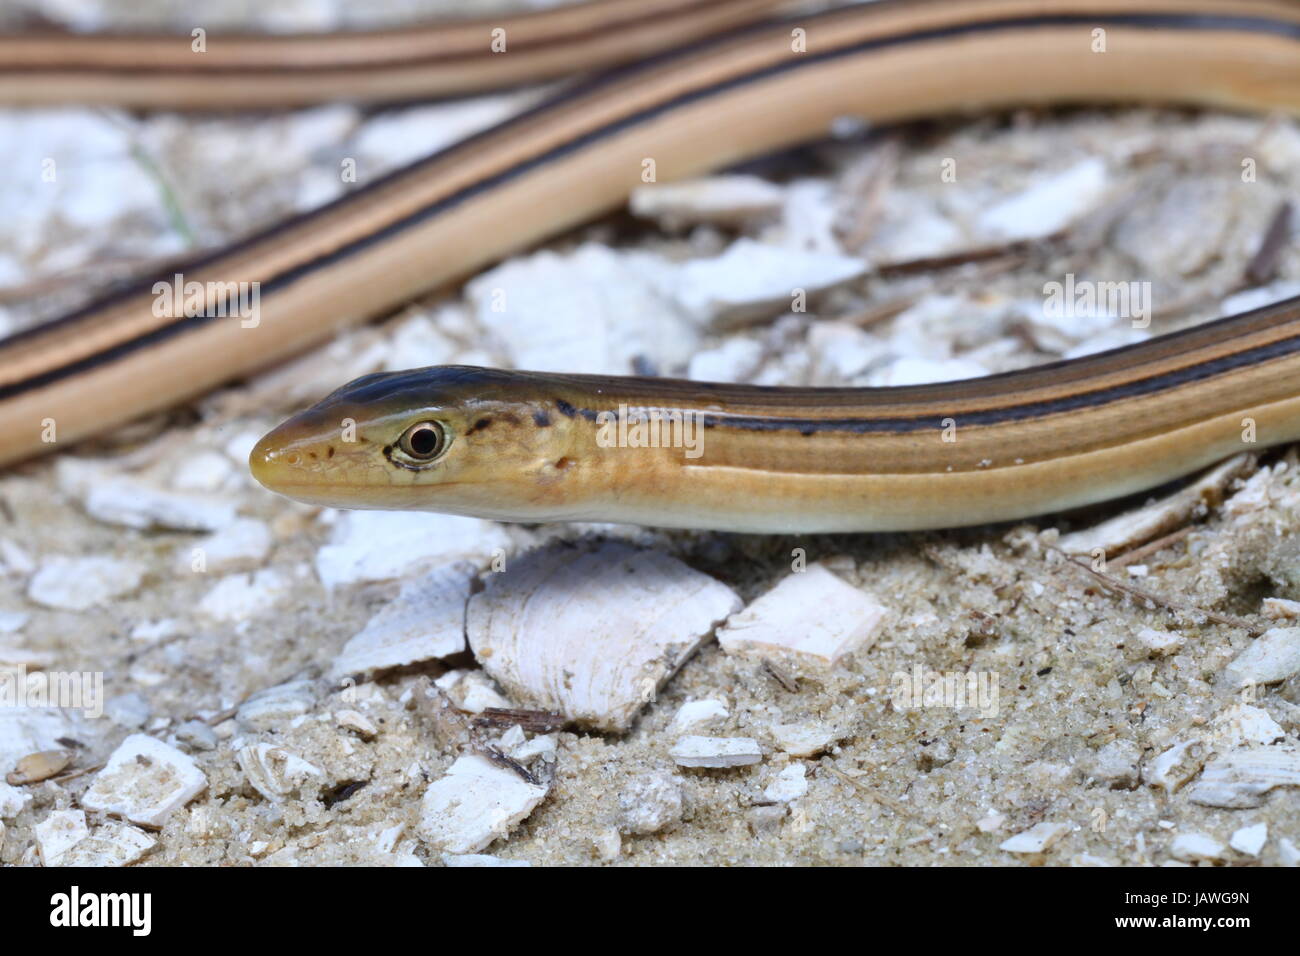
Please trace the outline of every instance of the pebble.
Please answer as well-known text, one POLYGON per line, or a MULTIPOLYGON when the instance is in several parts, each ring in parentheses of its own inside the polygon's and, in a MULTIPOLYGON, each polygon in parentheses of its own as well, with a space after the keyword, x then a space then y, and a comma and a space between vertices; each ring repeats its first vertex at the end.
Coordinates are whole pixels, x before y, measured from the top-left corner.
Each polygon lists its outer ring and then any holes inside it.
POLYGON ((11 819, 19 814, 33 798, 30 792, 11 785, 4 781, 0 781, 0 819, 11 819))
POLYGON ((251 695, 239 706, 236 716, 241 728, 248 730, 263 731, 275 730, 312 710, 316 701, 316 687, 312 680, 296 680, 266 688, 251 695))
POLYGON ((330 676, 335 679, 352 674, 361 674, 445 657, 464 651, 466 647, 465 627, 466 608, 477 572, 468 562, 455 562, 434 569, 404 582, 397 597, 383 606, 367 623, 364 628, 350 639, 331 665, 330 676))
POLYGON ((81 802, 85 809, 120 816, 136 824, 161 828, 171 813, 186 804, 206 788, 208 779, 191 758, 179 750, 144 734, 132 734, 125 739, 111 755, 105 767, 95 775, 81 802))
POLYGON ((778 749, 792 756, 803 757, 811 757, 830 749, 835 743, 837 735, 833 728, 820 722, 777 724, 771 726, 770 732, 778 749))
POLYGON ((619 832, 632 835, 646 835, 669 829, 680 821, 683 811, 683 797, 681 781, 667 772, 657 771, 637 776, 622 788, 618 795, 619 813, 619 832))
POLYGON ((144 566, 139 562, 102 556, 82 557, 56 557, 45 559, 30 581, 27 594, 32 601, 47 607, 64 610, 83 611, 129 594, 138 588, 144 576, 144 566))
POLYGON ((142 695, 133 692, 116 696, 107 700, 104 705, 104 713, 113 722, 126 729, 137 730, 143 727, 148 721, 152 713, 150 704, 142 695))
POLYGON ((1091 773, 1097 780, 1113 789, 1131 789, 1137 786, 1140 778, 1139 769, 1141 754, 1136 744, 1128 740, 1120 739, 1111 742, 1098 749, 1093 758, 1091 773))
POLYGON ((1244 746, 1264 746, 1284 738, 1285 733, 1281 726, 1265 711, 1255 706, 1239 703, 1231 706, 1215 717, 1211 727, 1211 741, 1216 749, 1222 752, 1244 746))
POLYGON ((30 615, 24 612, 10 611, 0 611, 0 633, 9 634, 15 633, 22 629, 30 619, 30 615))
POLYGON ((1150 628, 1142 628, 1136 636, 1138 643, 1145 648, 1154 656, 1166 656, 1180 650, 1185 644, 1185 638, 1180 635, 1161 630, 1150 628))
POLYGON ((498 765, 478 754, 467 754, 458 758, 445 775, 429 785, 422 799, 419 831, 422 839, 432 849, 456 854, 477 853, 497 839, 508 835, 545 797, 548 791, 546 787, 530 783, 514 771, 498 765))
POLYGON ((176 739, 188 746, 193 750, 208 751, 215 749, 218 744, 218 738, 214 729, 206 721, 194 720, 183 722, 176 730, 175 735, 176 739))
POLYGON ((184 492, 215 492, 225 487, 235 473, 235 466, 226 455, 214 450, 208 449, 189 453, 178 466, 172 476, 171 484, 174 489, 184 492))
POLYGON ((726 653, 753 656, 774 656, 811 666, 831 667, 847 655, 870 647, 878 635, 886 609, 865 592, 849 584, 819 564, 811 564, 802 572, 790 574, 740 612, 730 617, 717 633, 718 642, 726 653))
POLYGON ((742 604, 731 588, 663 553, 637 549, 623 542, 608 541, 592 546, 561 545, 535 550, 513 560, 504 573, 488 575, 485 589, 471 598, 466 622, 470 645, 483 667, 511 697, 543 709, 559 712, 581 726, 610 731, 622 731, 721 621, 742 604))
POLYGON ((761 762, 763 755, 758 742, 750 738, 712 737, 689 735, 679 739, 671 749, 670 754, 678 765, 686 767, 721 768, 751 765, 761 762))
POLYGON ((431 513, 368 511, 349 511, 341 514, 332 531, 330 543, 318 551, 315 564, 320 581, 328 590, 347 584, 404 578, 425 567, 459 559, 486 561, 509 546, 509 540, 499 525, 483 520, 431 513))

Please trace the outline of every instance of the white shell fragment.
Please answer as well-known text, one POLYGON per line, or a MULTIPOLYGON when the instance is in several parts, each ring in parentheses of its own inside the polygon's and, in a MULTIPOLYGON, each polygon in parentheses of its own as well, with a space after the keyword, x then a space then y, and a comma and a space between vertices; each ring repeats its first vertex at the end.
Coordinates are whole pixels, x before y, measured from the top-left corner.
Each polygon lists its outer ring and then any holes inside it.
POLYGON ((1263 616, 1276 620, 1287 620, 1300 619, 1300 601, 1269 597, 1263 600, 1261 610, 1263 616))
POLYGON ((156 844, 156 840, 146 832, 135 827, 115 821, 109 821, 81 839, 62 853, 56 865, 83 867, 123 867, 137 861, 156 844))
POLYGON ((1258 746, 1267 745, 1284 738, 1285 731, 1267 712, 1255 706, 1239 703, 1231 706, 1217 716, 1211 726, 1211 738, 1216 750, 1222 752, 1245 746, 1258 746))
POLYGON ((999 849, 1014 853, 1032 854, 1045 852, 1065 834, 1071 829, 1068 824, 1043 821, 1011 837, 999 844, 999 849))
POLYGON ((689 735, 677 741, 670 752, 677 765, 687 767, 720 768, 752 765, 761 761, 763 755, 760 745, 751 738, 710 737, 689 735))
POLYGON ((782 770, 764 790, 764 799, 776 803, 788 802, 800 798, 808 792, 808 785, 804 764, 796 763, 788 766, 782 770))
POLYGON ((420 831, 421 837, 431 848, 456 854, 477 853, 498 838, 506 835, 538 805, 548 792, 546 787, 530 783, 513 770, 498 765, 478 754, 468 754, 458 758, 444 777, 430 784, 422 800, 420 831))
POLYGON ((202 614, 216 621, 239 622, 264 614, 271 610, 288 591, 288 583, 282 575, 274 569, 266 568, 250 574, 238 573, 226 576, 216 583, 199 602, 198 609, 202 614))
POLYGON ((1185 645, 1185 638, 1178 634, 1151 628, 1142 628, 1136 636, 1139 643, 1155 656, 1166 656, 1177 651, 1185 645))
POLYGON ((470 645, 483 666, 513 698, 559 713, 584 726, 605 730, 623 730, 722 619, 742 604, 732 589, 663 553, 639 550, 620 542, 607 542, 589 551, 561 545, 533 551, 514 561, 504 573, 489 575, 485 590, 470 599, 467 624, 470 645))
POLYGON ((1199 741, 1191 740, 1177 743, 1159 754, 1147 765, 1143 775, 1144 781, 1151 786, 1163 788, 1168 795, 1176 791, 1201 770, 1204 762, 1204 747, 1199 741))
POLYGON ((0 819, 7 819, 15 817, 33 798, 29 792, 10 785, 0 779, 0 819))
POLYGON ((1230 847, 1239 852, 1252 857, 1257 857, 1265 844, 1268 836, 1268 828, 1266 823, 1260 822, 1255 824, 1244 826, 1234 831, 1229 841, 1230 847))
POLYGON ((1191 801, 1200 805, 1230 808, 1250 808, 1260 806, 1269 791, 1280 786, 1300 786, 1300 752, 1275 748, 1253 750, 1239 750, 1216 759, 1206 765, 1200 778, 1190 789, 1188 796, 1191 801))
POLYGON ((223 573, 254 570, 264 563, 271 549, 272 535, 266 523, 256 519, 240 518, 213 534, 192 545, 183 545, 177 548, 174 561, 180 570, 204 571, 208 573, 223 573))
POLYGON ((80 611, 104 604, 115 598, 129 594, 139 587, 144 573, 144 566, 137 562, 101 556, 73 558, 56 556, 45 560, 30 581, 27 594, 33 602, 56 609, 80 611))
POLYGON ((1228 686, 1234 689, 1253 684, 1269 684, 1279 682, 1300 671, 1300 627, 1270 629, 1256 639, 1225 668, 1223 675, 1228 686))
POLYGON ((866 263, 861 259, 834 254, 803 251, 742 238, 733 243, 723 254, 715 258, 694 260, 682 266, 674 294, 679 306, 699 321, 724 326, 759 319, 790 308, 800 290, 808 297, 861 277, 866 272, 866 263))
POLYGON ((635 216, 657 220, 669 228, 698 223, 715 223, 725 225, 737 225, 761 216, 774 215, 782 209, 785 197, 783 188, 759 177, 747 175, 726 175, 672 183, 643 185, 635 189, 629 198, 629 210, 635 216))
POLYGON ((499 526, 487 521, 432 513, 368 511, 350 511, 340 515, 334 527, 330 544, 320 549, 316 558, 316 569, 322 583, 328 590, 345 584, 401 578, 424 566, 456 559, 485 560, 508 546, 508 539, 499 526))
POLYGON ((250 785, 269 801, 277 803, 296 792, 306 791, 313 782, 319 784, 324 773, 319 768, 280 747, 265 742, 237 748, 236 759, 250 785))
POLYGON ((1228 486, 1234 479, 1248 473, 1253 466, 1251 456, 1243 454, 1229 459, 1211 469, 1191 484, 1166 497, 1098 524, 1093 527, 1061 536, 1057 546, 1068 554, 1089 554, 1100 549, 1112 556, 1173 531, 1185 524, 1204 506, 1221 502, 1228 486))
POLYGON ((171 813, 198 795, 207 785, 207 778, 191 758, 175 748, 144 734, 132 734, 113 752, 104 768, 96 776, 81 800, 83 808, 120 816, 142 826, 161 827, 171 813))
POLYGON ((1108 177, 1105 163, 1099 158, 1089 157, 1066 169, 1039 177, 1025 190, 986 209, 979 219, 980 229, 995 239, 1005 241, 1043 238, 1054 234, 1065 228, 1079 216, 1095 207, 1101 200, 1106 190, 1108 177))
POLYGON ((356 635, 351 638, 331 666, 330 676, 337 679, 350 674, 365 673, 450 656, 466 649, 465 628, 466 608, 476 574, 476 569, 465 561, 442 566, 404 582, 397 597, 382 607, 356 635))
POLYGON ((283 683, 251 694, 239 707, 236 715, 241 727, 256 730, 267 730, 275 728, 309 712, 314 705, 316 698, 314 683, 308 679, 283 683))
POLYGON ((1196 832, 1178 833, 1169 845, 1169 852, 1174 859, 1186 862, 1214 861, 1222 859, 1226 852, 1225 846, 1219 841, 1203 833, 1196 832))
POLYGON ((844 655, 869 647, 877 635, 886 610, 869 595, 844 581, 820 564, 811 564, 803 573, 792 573, 742 611, 732 616, 718 632, 718 642, 727 653, 755 656, 778 656, 813 666, 834 666, 844 655))
POLYGON ((228 499, 164 490, 128 478, 107 478, 90 486, 84 502, 87 513, 101 522, 138 529, 159 528, 184 531, 215 531, 228 525, 236 518, 235 505, 228 499))
POLYGON ((723 702, 713 699, 697 700, 682 704, 674 716, 671 727, 675 731, 680 732, 688 730, 716 719, 723 719, 729 715, 729 711, 723 702))
POLYGON ((38 852, 42 863, 46 867, 62 865, 64 855, 89 834, 84 810, 55 810, 33 828, 38 852))

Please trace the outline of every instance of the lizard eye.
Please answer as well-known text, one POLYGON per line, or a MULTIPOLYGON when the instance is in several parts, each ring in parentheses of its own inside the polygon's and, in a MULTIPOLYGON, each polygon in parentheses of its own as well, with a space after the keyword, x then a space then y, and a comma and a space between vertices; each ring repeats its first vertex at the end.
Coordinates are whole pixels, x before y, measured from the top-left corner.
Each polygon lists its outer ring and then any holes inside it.
POLYGON ((423 421, 408 427, 398 441, 398 447, 405 456, 416 462, 428 462, 438 457, 445 449, 448 443, 444 427, 436 421, 423 421))

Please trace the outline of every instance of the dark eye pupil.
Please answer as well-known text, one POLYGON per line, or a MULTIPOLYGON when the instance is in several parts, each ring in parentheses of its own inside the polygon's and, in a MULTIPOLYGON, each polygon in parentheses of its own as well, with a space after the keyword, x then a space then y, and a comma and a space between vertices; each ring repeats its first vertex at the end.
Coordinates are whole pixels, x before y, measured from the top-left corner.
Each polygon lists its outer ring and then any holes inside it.
POLYGON ((440 439, 436 429, 428 426, 423 426, 412 431, 408 437, 408 443, 412 453, 419 456, 432 455, 438 448, 440 439))

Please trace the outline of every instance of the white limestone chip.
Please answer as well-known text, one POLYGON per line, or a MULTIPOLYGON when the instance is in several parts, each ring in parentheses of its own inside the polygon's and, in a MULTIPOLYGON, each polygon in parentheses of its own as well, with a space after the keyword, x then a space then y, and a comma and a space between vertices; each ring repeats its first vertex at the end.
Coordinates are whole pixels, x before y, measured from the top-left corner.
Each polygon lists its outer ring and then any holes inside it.
POLYGON ((1181 635, 1148 627, 1140 630, 1136 636, 1138 642, 1152 654, 1158 656, 1166 656, 1181 649, 1185 643, 1185 638, 1181 635))
POLYGON ((84 867, 124 867, 136 862, 156 844, 155 838, 142 830, 124 823, 109 821, 81 839, 62 853, 57 865, 84 867))
POLYGON ((54 810, 33 828, 38 852, 42 863, 46 867, 63 865, 64 855, 89 834, 84 810, 54 810))
POLYGON ((1236 689, 1244 686, 1277 683, 1300 671, 1300 627, 1273 628, 1258 637, 1230 662, 1223 672, 1224 680, 1230 688, 1236 689))
POLYGON ((222 574, 230 572, 254 570, 264 564, 272 546, 272 533, 265 522, 250 518, 239 518, 220 530, 196 543, 178 547, 175 553, 174 562, 178 569, 222 574))
POLYGON ((212 449, 206 449, 187 455, 178 465, 172 476, 171 484, 176 490, 184 492, 216 492, 225 487, 235 473, 235 466, 227 455, 212 449))
POLYGON ((808 789, 805 766, 801 763, 795 763, 784 768, 764 790, 764 798, 769 801, 777 803, 792 801, 806 794, 808 789))
POLYGON ((678 740, 669 752, 678 766, 718 768, 752 765, 761 761, 763 755, 760 745, 753 738, 713 737, 689 735, 678 740))
POLYGON ((722 619, 742 604, 731 588, 667 555, 608 540, 594 547, 561 545, 535 550, 515 559, 504 573, 488 575, 485 590, 471 597, 467 618, 469 644, 487 672, 514 698, 543 709, 559 712, 580 725, 603 730, 623 730, 722 619))
POLYGON ((129 594, 138 588, 144 575, 144 566, 139 562, 102 556, 78 557, 55 556, 45 559, 29 582, 27 596, 36 603, 55 609, 81 611, 105 604, 112 600, 129 594))
POLYGON ((634 835, 645 835, 669 829, 680 821, 683 811, 683 797, 681 780, 662 770, 638 775, 622 788, 619 794, 619 832, 634 835))
POLYGON ((1143 776, 1144 781, 1149 785, 1163 788, 1168 795, 1176 791, 1199 772, 1204 764, 1205 748, 1201 741, 1189 740, 1175 744, 1159 754, 1146 766, 1143 776))
POLYGON ((736 225, 763 216, 773 215, 782 209, 785 199, 785 189, 762 178, 750 175, 723 175, 679 182, 643 185, 636 188, 629 198, 629 210, 635 216, 657 220, 670 228, 701 223, 736 225))
POLYGON ((305 796, 313 795, 323 781, 323 773, 321 769, 285 749, 266 742, 236 748, 236 759, 250 785, 271 803, 278 803, 294 793, 301 793, 305 796))
POLYGON ((480 713, 489 708, 509 708, 513 706, 511 701, 500 693, 489 677, 477 670, 455 669, 441 676, 433 683, 446 694, 458 708, 473 713, 480 713))
POLYGON ((132 734, 113 752, 104 768, 97 774, 81 800, 85 809, 116 815, 143 826, 161 827, 172 812, 188 803, 207 786, 207 778, 191 758, 179 750, 145 734, 132 734))
POLYGON ((780 311, 788 311, 800 290, 808 297, 861 277, 868 267, 863 259, 830 253, 804 251, 743 238, 736 241, 721 256, 690 261, 681 266, 674 294, 680 307, 699 321, 724 326, 766 317, 780 311))
POLYGON ((403 578, 424 567, 459 559, 485 561, 508 547, 509 541, 500 526, 484 520, 429 513, 366 511, 350 511, 340 515, 331 535, 331 543, 321 548, 316 556, 316 569, 322 583, 328 590, 346 584, 403 578))
POLYGON ((198 609, 201 614, 218 621, 237 622, 264 614, 269 611, 288 593, 289 584, 278 571, 267 567, 250 574, 233 574, 225 577, 212 587, 199 602, 198 609))
POLYGON ((810 757, 827 750, 835 744, 837 737, 836 731, 828 725, 818 722, 777 724, 771 726, 770 731, 776 745, 782 752, 799 757, 810 757))
POLYGON ((1300 753, 1290 749, 1271 747, 1261 749, 1233 751, 1208 763, 1199 778, 1189 791, 1189 800, 1200 805, 1230 808, 1252 808, 1262 804, 1268 792, 1279 786, 1300 786, 1300 753))
POLYGON ((874 642, 885 615, 885 608, 865 592, 847 583, 820 564, 811 564, 803 572, 790 574, 740 612, 730 617, 718 631, 718 642, 727 653, 754 656, 778 656, 814 666, 833 666, 847 654, 865 649, 874 642))
POLYGON ((10 785, 0 778, 0 819, 10 819, 18 815, 33 798, 30 792, 10 785))
POLYGON ((1090 554, 1099 549, 1112 556, 1169 533, 1184 525, 1204 507, 1221 502, 1230 482, 1248 472, 1252 466, 1250 456, 1243 454, 1229 459, 1211 469, 1191 484, 1161 499, 1120 515, 1089 528, 1061 536, 1058 542, 1059 549, 1070 554, 1090 554))
POLYGON ((1226 852, 1226 848, 1221 842, 1206 834, 1198 832, 1178 833, 1169 845, 1169 852, 1174 859, 1186 862, 1215 861, 1222 859, 1226 852))
POLYGON ((101 522, 139 529, 156 528, 186 531, 214 531, 229 525, 236 518, 236 507, 230 499, 160 489, 136 480, 118 477, 106 479, 91 485, 84 501, 87 513, 101 522))
POLYGON ((1028 188, 1016 195, 989 206, 979 218, 978 227, 993 240, 1010 241, 1049 237, 1067 227, 1077 218, 1099 205, 1108 186, 1108 175, 1105 163, 1099 158, 1089 157, 1065 169, 1037 177, 1028 188))
POLYGON ((513 770, 497 765, 479 754, 466 754, 457 759, 445 776, 430 784, 422 799, 419 831, 422 839, 431 849, 457 854, 477 853, 498 838, 505 836, 539 804, 548 792, 546 787, 530 783, 513 770))
POLYGON ((1254 824, 1241 827, 1235 831, 1230 838, 1229 843, 1230 847, 1239 852, 1252 857, 1257 857, 1265 844, 1268 836, 1268 828, 1266 822, 1259 822, 1254 824))
POLYGON ((383 606, 345 646, 331 666, 330 676, 337 679, 350 674, 365 673, 450 656, 466 649, 465 629, 466 609, 476 574, 476 569, 465 561, 438 567, 404 582, 397 597, 383 606))
POLYGON ((1251 705, 1236 703, 1216 716, 1211 726, 1211 740, 1217 750, 1225 751, 1245 746, 1261 746, 1270 744, 1285 737, 1285 731, 1266 711, 1251 705))
POLYGON ((1001 842, 999 849, 1012 853, 1033 854, 1045 852, 1064 835, 1071 830, 1068 824, 1043 821, 1001 842))
POLYGON ((726 718, 729 714, 728 708, 722 701, 711 699, 697 700, 683 703, 674 716, 671 726, 672 731, 681 732, 691 729, 713 720, 726 718))
POLYGON ((464 291, 491 343, 514 367, 566 373, 578 368, 593 374, 628 374, 634 359, 641 355, 665 369, 685 363, 694 352, 700 337, 699 325, 674 305, 671 295, 681 267, 655 254, 617 250, 597 243, 585 243, 570 252, 558 253, 546 250, 508 261, 468 282, 464 291))

